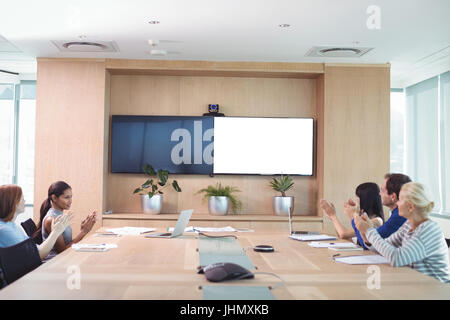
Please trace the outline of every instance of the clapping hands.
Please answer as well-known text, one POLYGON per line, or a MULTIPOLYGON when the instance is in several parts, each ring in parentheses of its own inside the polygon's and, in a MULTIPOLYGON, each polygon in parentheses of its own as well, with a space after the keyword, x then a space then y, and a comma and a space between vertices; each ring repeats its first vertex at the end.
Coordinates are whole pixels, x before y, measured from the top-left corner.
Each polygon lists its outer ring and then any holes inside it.
POLYGON ((356 202, 351 199, 347 200, 349 201, 344 201, 343 205, 343 209, 345 213, 349 218, 351 220, 352 218, 353 220, 355 216, 359 216, 361 212, 359 202, 359 198, 357 198, 356 202))
POLYGON ((329 218, 335 218, 336 216, 336 212, 335 208, 333 204, 326 201, 327 200, 322 199, 321 201, 320 199, 320 206, 321 208, 329 218))
POLYGON ((97 212, 95 211, 94 211, 86 217, 81 223, 81 231, 86 234, 90 232, 96 221, 96 216, 97 212))
POLYGON ((69 211, 69 212, 63 214, 52 220, 51 228, 52 232, 54 232, 59 235, 58 236, 62 234, 64 231, 70 224, 73 219, 73 213, 69 211))

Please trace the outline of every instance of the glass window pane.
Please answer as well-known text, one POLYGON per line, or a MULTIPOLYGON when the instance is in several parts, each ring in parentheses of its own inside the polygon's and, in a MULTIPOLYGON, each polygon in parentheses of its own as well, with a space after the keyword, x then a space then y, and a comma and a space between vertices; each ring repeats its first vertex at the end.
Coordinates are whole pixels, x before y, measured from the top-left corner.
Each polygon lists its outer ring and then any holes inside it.
POLYGON ((443 212, 450 214, 450 169, 449 165, 450 159, 450 71, 440 75, 440 92, 441 104, 440 108, 441 112, 441 146, 442 150, 441 159, 442 176, 443 212))
POLYGON ((438 77, 434 77, 413 86, 406 88, 407 128, 407 133, 406 137, 407 145, 407 173, 413 181, 422 183, 430 190, 435 206, 434 211, 440 211, 439 158, 439 138, 438 99, 438 77))
POLYGON ((36 98, 36 84, 32 83, 21 83, 20 88, 20 99, 28 99, 35 100, 36 98))
POLYGON ((27 204, 32 204, 34 197, 34 160, 35 128, 36 106, 36 100, 20 100, 19 124, 18 147, 18 175, 17 184, 22 188, 24 195, 27 204))
POLYGON ((390 123, 390 172, 395 173, 404 173, 403 159, 404 145, 404 130, 405 108, 405 101, 404 92, 391 92, 390 98, 390 103, 391 107, 390 114, 391 118, 390 123))
POLYGON ((13 162, 14 150, 14 100, 4 100, 0 99, 0 185, 6 184, 10 184, 13 182, 14 166, 13 162))
POLYGON ((14 98, 14 85, 10 84, 0 84, 0 100, 13 100, 14 98))

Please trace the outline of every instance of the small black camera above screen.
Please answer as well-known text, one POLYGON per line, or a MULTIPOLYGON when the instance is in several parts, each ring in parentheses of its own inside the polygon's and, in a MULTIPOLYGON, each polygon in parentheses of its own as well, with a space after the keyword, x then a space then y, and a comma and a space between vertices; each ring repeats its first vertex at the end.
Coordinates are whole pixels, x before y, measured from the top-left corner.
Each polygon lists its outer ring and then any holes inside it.
POLYGON ((222 113, 219 113, 219 104, 209 104, 208 107, 208 113, 204 113, 203 116, 224 117, 222 116, 226 116, 222 113))
POLYGON ((215 113, 219 111, 219 104, 209 104, 208 107, 208 111, 212 113, 213 112, 215 113))

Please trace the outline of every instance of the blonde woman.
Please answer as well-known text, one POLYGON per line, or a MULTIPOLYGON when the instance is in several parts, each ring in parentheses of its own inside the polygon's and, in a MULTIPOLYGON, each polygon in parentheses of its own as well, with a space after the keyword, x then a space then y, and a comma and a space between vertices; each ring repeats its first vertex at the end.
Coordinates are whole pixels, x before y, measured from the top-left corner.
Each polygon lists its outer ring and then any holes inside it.
POLYGON ((419 183, 410 182, 403 185, 401 189, 398 203, 399 215, 407 219, 399 230, 386 239, 382 238, 371 225, 370 221, 365 217, 355 215, 355 223, 360 233, 364 234, 367 239, 372 245, 370 249, 378 252, 386 258, 394 267, 409 266, 424 274, 428 275, 446 283, 450 283, 450 272, 448 250, 444 236, 439 226, 436 222, 429 219, 428 215, 434 207, 434 203, 430 199, 423 185, 419 183))

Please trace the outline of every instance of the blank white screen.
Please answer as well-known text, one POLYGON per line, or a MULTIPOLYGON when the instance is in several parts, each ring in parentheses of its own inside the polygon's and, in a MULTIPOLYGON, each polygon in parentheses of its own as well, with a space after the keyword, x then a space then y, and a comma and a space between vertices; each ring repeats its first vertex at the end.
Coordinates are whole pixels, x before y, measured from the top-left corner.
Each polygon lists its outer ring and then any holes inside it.
POLYGON ((313 169, 313 119, 299 118, 249 118, 215 117, 214 122, 214 174, 265 174, 269 175, 282 174, 312 175, 313 169))

